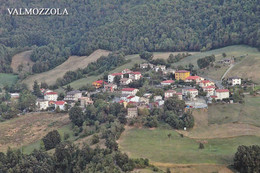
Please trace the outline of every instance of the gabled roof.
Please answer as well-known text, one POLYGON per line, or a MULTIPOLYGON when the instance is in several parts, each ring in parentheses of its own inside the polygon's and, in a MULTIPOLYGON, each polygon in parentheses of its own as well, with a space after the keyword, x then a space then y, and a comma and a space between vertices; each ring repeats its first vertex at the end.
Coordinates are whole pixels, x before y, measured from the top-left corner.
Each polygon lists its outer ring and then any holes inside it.
POLYGON ((47 92, 49 93, 45 93, 45 95, 57 95, 59 93, 55 92, 47 92))
POLYGON ((108 83, 102 80, 98 80, 98 81, 93 82, 95 83, 104 84, 102 83, 106 84, 108 83))
POLYGON ((202 81, 200 82, 205 84, 208 83, 214 83, 212 81, 208 80, 204 80, 202 81))
POLYGON ((176 93, 176 91, 174 90, 169 90, 165 91, 165 93, 176 93))
POLYGON ((137 88, 123 88, 122 91, 133 91, 137 88))
POLYGON ((205 89, 213 89, 217 87, 214 86, 208 86, 204 87, 201 88, 205 89))
POLYGON ((165 80, 167 81, 163 81, 160 83, 174 83, 174 80, 165 80))
POLYGON ((55 104, 58 105, 63 105, 67 103, 64 101, 56 101, 55 104))
POLYGON ((193 80, 200 79, 202 77, 198 76, 190 76, 185 79, 187 80, 193 80))

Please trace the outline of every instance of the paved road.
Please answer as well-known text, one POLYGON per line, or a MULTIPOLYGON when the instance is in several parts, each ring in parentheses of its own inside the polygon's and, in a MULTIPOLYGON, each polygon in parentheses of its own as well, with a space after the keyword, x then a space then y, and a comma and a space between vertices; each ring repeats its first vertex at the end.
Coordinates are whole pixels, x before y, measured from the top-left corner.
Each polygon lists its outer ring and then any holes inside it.
POLYGON ((236 64, 232 64, 226 71, 221 78, 222 81, 223 79, 223 77, 224 79, 226 75, 235 65, 236 64))

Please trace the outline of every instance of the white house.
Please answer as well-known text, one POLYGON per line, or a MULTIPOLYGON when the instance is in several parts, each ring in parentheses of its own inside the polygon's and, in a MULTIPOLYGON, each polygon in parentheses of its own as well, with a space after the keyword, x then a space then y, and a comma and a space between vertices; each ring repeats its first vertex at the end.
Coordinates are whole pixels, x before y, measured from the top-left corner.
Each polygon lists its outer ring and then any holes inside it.
POLYGON ((108 84, 104 85, 104 90, 106 91, 115 92, 113 91, 117 89, 117 85, 115 84, 108 84))
POLYGON ((82 92, 78 90, 74 90, 76 91, 71 91, 67 93, 66 97, 63 99, 66 101, 78 101, 80 97, 81 99, 82 95, 82 92))
POLYGON ((162 100, 162 96, 158 95, 159 96, 154 96, 154 100, 155 102, 159 100, 162 100))
POLYGON ((198 94, 198 90, 194 88, 185 88, 183 89, 182 90, 182 95, 188 96, 189 94, 191 98, 195 98, 198 94))
POLYGON ((46 110, 49 106, 49 101, 47 100, 41 99, 37 99, 36 102, 36 106, 38 110, 46 110))
POLYGON ((166 86, 170 85, 174 83, 174 80, 165 80, 167 81, 162 81, 161 84, 162 86, 166 86))
POLYGON ((232 85, 233 86, 237 85, 241 85, 241 78, 237 77, 232 77, 228 79, 228 83, 232 85))
POLYGON ((128 74, 132 72, 132 71, 128 69, 125 69, 121 72, 124 74, 128 74))
POLYGON ((215 83, 211 81, 207 80, 202 80, 199 84, 200 87, 215 86, 215 83))
POLYGON ((215 90, 216 101, 217 100, 222 100, 228 98, 229 98, 229 90, 227 89, 219 89, 215 90))
POLYGON ((108 82, 110 83, 114 82, 114 78, 117 76, 120 76, 118 77, 123 78, 123 73, 112 73, 114 74, 109 74, 108 77, 108 82))
POLYGON ((124 88, 121 90, 123 95, 136 95, 136 94, 139 90, 135 88, 124 88))
POLYGON ((65 105, 68 104, 64 101, 56 101, 55 104, 55 109, 57 109, 59 107, 60 110, 65 110, 65 105))
POLYGON ((170 69, 167 69, 164 71, 163 72, 164 75, 171 74, 175 74, 175 71, 177 70, 172 69, 168 68, 170 69))
POLYGON ((164 71, 166 70, 166 66, 164 65, 157 65, 159 66, 155 66, 154 69, 157 73, 159 70, 164 71))
POLYGON ((131 83, 132 81, 133 83, 133 80, 128 78, 121 78, 120 81, 120 85, 127 85, 131 83))
POLYGON ((176 95, 177 92, 174 90, 168 90, 166 91, 165 91, 164 95, 165 99, 172 97, 175 95, 176 95))
POLYGON ((202 87, 203 91, 207 93, 207 96, 210 96, 214 95, 215 91, 215 86, 205 86, 207 87, 202 87))
POLYGON ((78 100, 80 100, 80 106, 83 107, 87 106, 88 105, 93 104, 93 102, 91 98, 89 97, 82 97, 78 100))
POLYGON ((127 102, 138 102, 136 103, 140 102, 140 97, 136 96, 128 96, 126 99, 127 102))
POLYGON ((139 80, 141 77, 142 76, 140 72, 133 72, 129 73, 129 78, 135 80, 139 80))
POLYGON ((192 82, 199 83, 203 80, 205 79, 199 76, 189 76, 183 81, 188 82, 192 82))
POLYGON ((44 94, 44 100, 53 101, 57 101, 58 95, 58 93, 56 92, 48 92, 44 94))

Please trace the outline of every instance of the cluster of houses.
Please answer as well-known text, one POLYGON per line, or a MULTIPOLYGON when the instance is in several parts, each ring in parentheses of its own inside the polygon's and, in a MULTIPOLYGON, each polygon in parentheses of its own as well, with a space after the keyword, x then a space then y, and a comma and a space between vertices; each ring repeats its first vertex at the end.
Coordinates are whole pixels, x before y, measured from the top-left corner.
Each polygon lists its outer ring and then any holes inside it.
MULTIPOLYGON (((135 106, 128 109, 128 117, 135 117, 137 114, 137 107, 145 107, 149 109, 155 107, 159 107, 164 105, 165 100, 171 97, 177 96, 178 99, 183 100, 196 101, 198 97, 199 93, 198 89, 191 87, 177 88, 174 84, 176 79, 177 81, 181 80, 187 83, 194 83, 202 89, 206 94, 206 100, 212 101, 213 99, 217 100, 221 100, 226 99, 230 97, 228 89, 217 89, 215 83, 202 77, 198 76, 191 76, 189 71, 185 70, 180 70, 176 71, 173 69, 167 68, 163 65, 154 65, 150 63, 144 63, 139 65, 141 69, 150 69, 156 72, 162 72, 163 75, 172 74, 175 76, 175 80, 170 79, 168 80, 161 81, 161 87, 170 86, 174 86, 171 89, 164 91, 164 98, 160 95, 155 95, 151 93, 146 93, 141 96, 138 93, 139 89, 135 88, 130 88, 126 86, 129 84, 142 78, 142 73, 138 71, 133 71, 126 69, 118 73, 112 73, 107 76, 107 82, 103 80, 99 80, 92 83, 92 84, 96 89, 111 92, 117 91, 120 96, 115 98, 112 102, 117 102, 124 105, 126 107, 129 103, 135 106)), ((79 102, 81 107, 84 107, 88 105, 94 103, 90 97, 83 96, 84 92, 76 90, 68 92, 63 100, 58 100, 58 93, 50 90, 41 89, 44 99, 37 99, 36 105, 39 110, 46 110, 50 107, 57 109, 64 110, 68 109, 67 106, 74 106, 75 102, 79 102)), ((229 84, 233 86, 237 85, 241 85, 241 79, 237 77, 233 77, 228 79, 229 84)))
POLYGON ((67 94, 63 100, 58 100, 58 93, 51 90, 41 89, 42 94, 43 96, 43 100, 42 98, 38 98, 36 101, 36 108, 39 110, 46 110, 49 108, 54 108, 55 110, 59 108, 59 110, 64 111, 68 108, 69 104, 70 106, 74 106, 76 102, 80 102, 80 106, 84 108, 86 106, 93 103, 92 99, 89 97, 84 97, 83 94, 85 92, 76 90, 68 92, 67 93, 67 94))

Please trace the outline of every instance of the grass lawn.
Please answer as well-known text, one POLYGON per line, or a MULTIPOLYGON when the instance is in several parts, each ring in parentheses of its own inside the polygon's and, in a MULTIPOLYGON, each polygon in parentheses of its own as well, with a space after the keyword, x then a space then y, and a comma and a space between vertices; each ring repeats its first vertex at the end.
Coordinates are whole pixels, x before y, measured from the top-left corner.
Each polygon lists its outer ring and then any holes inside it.
POLYGON ((17 75, 2 73, 0 73, 0 87, 4 87, 6 85, 12 86, 11 85, 16 83, 18 79, 18 76, 17 75))
POLYGON ((181 138, 178 133, 173 130, 157 129, 152 130, 148 129, 140 129, 134 128, 126 132, 120 139, 120 149, 124 152, 128 153, 131 157, 136 158, 138 157, 147 158, 154 162, 172 163, 181 164, 198 164, 203 163, 224 164, 228 164, 232 163, 232 159, 239 145, 251 145, 260 143, 260 137, 248 136, 239 137, 233 138, 220 139, 216 139, 202 140, 208 142, 205 144, 205 149, 202 150, 198 149, 199 144, 197 140, 192 139, 185 137, 181 138), (167 136, 170 132, 172 135, 170 139, 167 136))
MULTIPOLYGON (((113 73, 120 72, 125 69, 129 69, 133 67, 136 63, 138 64, 143 62, 145 61, 141 59, 138 54, 134 54, 136 55, 129 55, 125 57, 127 61, 128 60, 132 60, 131 61, 110 71, 109 72, 109 73, 113 73)), ((69 85, 75 89, 78 89, 83 86, 87 84, 92 84, 92 82, 93 82, 101 78, 102 78, 104 73, 101 74, 96 76, 91 76, 77 80, 69 84, 69 85)))
POLYGON ((244 98, 245 102, 244 104, 232 104, 226 105, 228 104, 220 105, 214 105, 209 107, 208 116, 210 125, 211 124, 218 124, 229 123, 238 122, 250 124, 260 127, 260 114, 259 116, 260 109, 259 104, 260 106, 260 97, 258 96, 247 96, 244 98))

